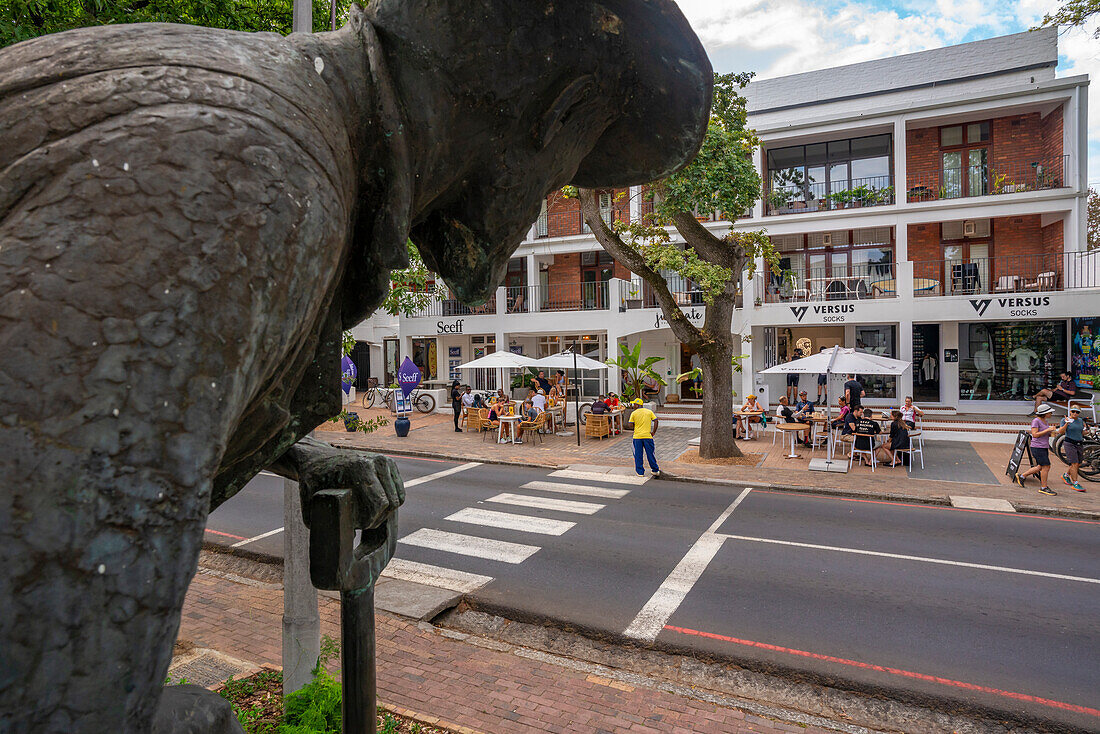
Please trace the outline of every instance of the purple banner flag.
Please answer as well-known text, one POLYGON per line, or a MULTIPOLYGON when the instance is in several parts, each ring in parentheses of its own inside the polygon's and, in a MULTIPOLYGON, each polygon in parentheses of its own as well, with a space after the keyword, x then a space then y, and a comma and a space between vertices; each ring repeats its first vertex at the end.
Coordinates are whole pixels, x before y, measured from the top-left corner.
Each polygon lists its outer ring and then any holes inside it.
POLYGON ((412 391, 418 386, 421 380, 421 372, 409 357, 405 357, 398 371, 398 376, 397 381, 406 399, 412 391))

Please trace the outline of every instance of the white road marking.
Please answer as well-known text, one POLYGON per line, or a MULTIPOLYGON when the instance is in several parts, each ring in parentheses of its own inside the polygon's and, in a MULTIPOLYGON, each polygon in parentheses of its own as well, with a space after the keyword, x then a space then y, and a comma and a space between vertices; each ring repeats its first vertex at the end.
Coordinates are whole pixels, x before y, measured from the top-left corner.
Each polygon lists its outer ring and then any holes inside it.
POLYGON ((404 486, 406 489, 412 487, 437 479, 476 467, 482 465, 477 462, 471 462, 430 474, 405 481, 404 486))
POLYGON ((1008 500, 992 498, 961 496, 950 495, 949 498, 953 507, 959 508, 1009 512, 1016 512, 1015 508, 1008 500))
POLYGON ((576 523, 572 522, 474 508, 465 508, 445 518, 446 520, 541 534, 560 536, 573 527, 576 523))
POLYGON ((644 476, 615 474, 611 474, 595 472, 588 472, 566 469, 551 472, 548 476, 569 479, 579 479, 612 483, 639 485, 646 483, 650 478, 648 475, 644 476))
POLYGON ((610 499, 620 499, 628 494, 632 490, 623 490, 567 483, 560 483, 541 481, 531 481, 521 486, 520 489, 530 489, 610 499))
POLYGON ((485 500, 491 502, 543 509, 580 514, 593 514, 604 508, 603 504, 590 503, 531 496, 527 496, 509 493, 502 493, 485 500))
POLYGON ((916 556, 910 555, 822 545, 738 535, 723 535, 719 536, 728 539, 763 543, 872 556, 936 564, 995 571, 1096 584, 1100 584, 1100 578, 1082 577, 1046 572, 991 565, 916 556))
POLYGON ((746 488, 697 540, 649 600, 624 632, 626 636, 648 641, 653 641, 663 629, 668 620, 680 605, 721 547, 725 537, 716 532, 750 493, 752 488, 746 488))
POLYGON ((284 528, 280 526, 279 528, 266 532, 250 538, 233 543, 230 547, 240 547, 282 532, 284 528))
POLYGON ((382 572, 381 576, 414 582, 462 593, 470 593, 491 582, 493 577, 466 572, 433 565, 393 558, 382 572))
POLYGON ((540 547, 496 540, 426 528, 421 528, 399 540, 400 543, 485 559, 515 564, 521 563, 540 549, 540 547))

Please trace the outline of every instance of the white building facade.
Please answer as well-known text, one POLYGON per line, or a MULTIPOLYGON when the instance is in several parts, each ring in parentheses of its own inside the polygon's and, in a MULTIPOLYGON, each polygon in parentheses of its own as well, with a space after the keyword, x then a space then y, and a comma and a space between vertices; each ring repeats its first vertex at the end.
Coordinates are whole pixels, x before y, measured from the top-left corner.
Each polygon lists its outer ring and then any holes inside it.
MULTIPOLYGON (((755 158, 765 189, 750 215, 730 222, 717 213, 702 220, 718 236, 732 229, 765 229, 782 256, 781 270, 742 277, 740 302, 730 329, 741 338, 744 370, 734 378, 739 393, 756 392, 771 404, 786 391, 785 378, 760 375, 767 366, 838 343, 913 362, 914 370, 899 378, 866 377, 868 403, 889 405, 910 394, 920 403, 973 413, 1024 413, 1035 390, 1057 382, 1060 370, 1072 369, 1086 385, 1095 374, 1100 332, 1100 257, 1086 248, 1088 78, 1057 78, 1057 34, 1048 29, 843 67, 754 82, 746 89, 750 123, 763 142, 755 158)), ((601 359, 615 355, 618 345, 642 343, 644 354, 661 356, 669 392, 687 389, 670 379, 691 367, 691 353, 676 341, 645 284, 605 254, 583 224, 576 202, 553 196, 509 265, 507 280, 486 305, 472 309, 444 296, 394 324, 376 316, 356 331, 379 352, 374 374, 385 380, 386 350, 413 357, 430 378, 448 380, 457 365, 501 348, 541 357, 576 342, 584 354, 601 359)), ((636 187, 625 198, 608 193, 602 202, 605 218, 640 217, 649 205, 636 187)), ((672 276, 670 286, 688 317, 700 322, 706 306, 695 286, 672 276)), ((585 378, 585 395, 620 387, 615 371, 585 378)), ((801 387, 816 395, 816 377, 803 376, 801 387)))

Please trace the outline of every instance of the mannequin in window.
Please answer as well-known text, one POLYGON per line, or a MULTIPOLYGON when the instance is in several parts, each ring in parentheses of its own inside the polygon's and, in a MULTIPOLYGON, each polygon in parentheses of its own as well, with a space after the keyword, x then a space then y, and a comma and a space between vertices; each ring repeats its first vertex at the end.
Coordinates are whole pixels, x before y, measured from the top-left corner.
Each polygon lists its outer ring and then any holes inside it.
POLYGON ((922 384, 927 384, 935 382, 937 378, 938 367, 938 363, 935 356, 927 352, 920 365, 922 384))
POLYGON ((985 399, 989 400, 991 396, 994 368, 994 364, 993 355, 990 353, 988 344, 982 343, 979 347, 974 356, 974 365, 977 373, 971 395, 971 399, 974 399, 980 389, 983 379, 986 384, 986 394, 985 399))
POLYGON ((1012 396, 1023 396, 1030 395, 1030 375, 1034 363, 1038 362, 1039 356, 1033 351, 1025 346, 1020 345, 1009 354, 1010 363, 1015 371, 1012 386, 1012 396), (1018 389, 1022 382, 1023 390, 1018 389))

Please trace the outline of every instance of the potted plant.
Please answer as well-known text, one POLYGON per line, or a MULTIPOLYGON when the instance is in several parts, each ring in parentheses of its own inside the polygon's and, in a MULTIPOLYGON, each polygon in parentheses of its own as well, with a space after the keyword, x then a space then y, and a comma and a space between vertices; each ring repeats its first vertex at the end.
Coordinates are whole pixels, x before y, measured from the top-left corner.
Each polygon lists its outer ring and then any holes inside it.
POLYGON ((774 214, 781 213, 781 210, 787 208, 794 197, 794 192, 788 189, 782 188, 777 188, 768 193, 767 200, 769 207, 769 213, 774 214))
POLYGON ((608 365, 619 369, 624 375, 624 384, 622 390, 623 396, 630 395, 645 398, 645 387, 647 382, 654 383, 663 387, 666 383, 660 374, 651 367, 656 363, 662 361, 663 357, 653 356, 642 359, 640 353, 642 348, 639 341, 632 350, 624 344, 619 344, 620 354, 618 358, 605 360, 608 365))
POLYGON ((626 285, 626 305, 628 309, 636 309, 641 307, 641 298, 639 285, 632 281, 626 285))

